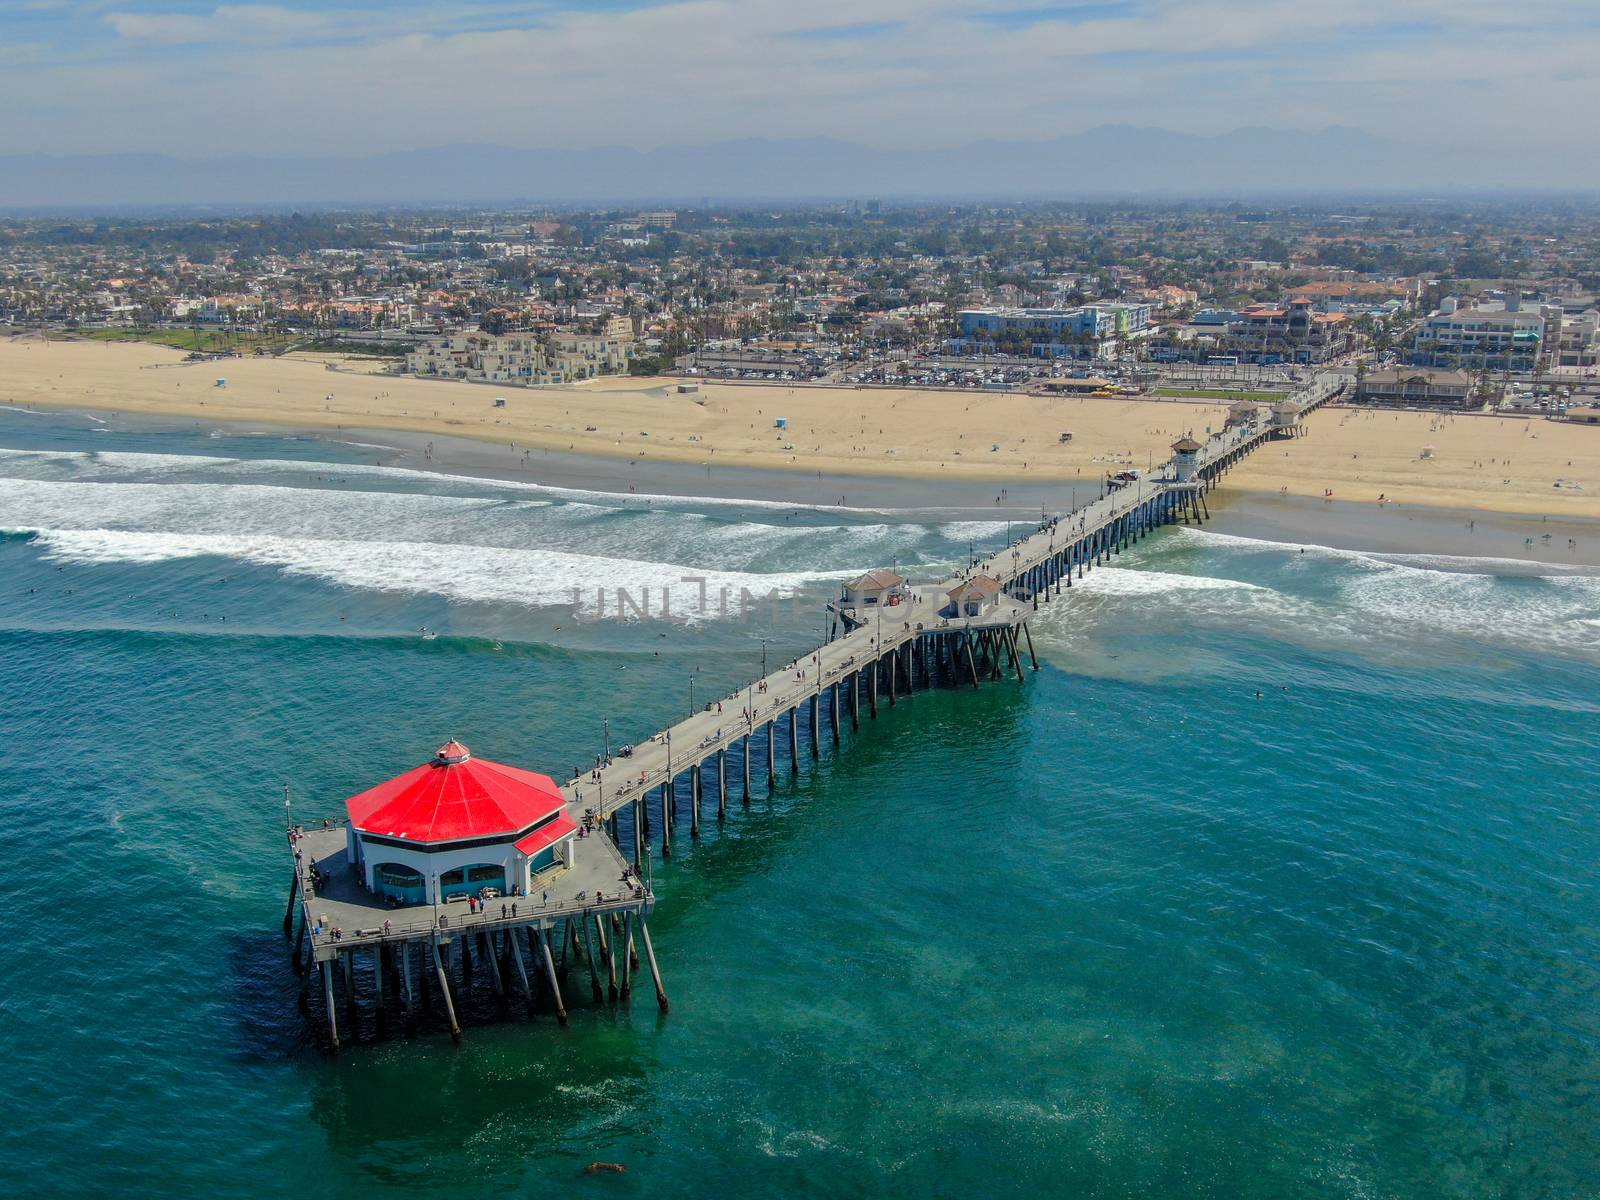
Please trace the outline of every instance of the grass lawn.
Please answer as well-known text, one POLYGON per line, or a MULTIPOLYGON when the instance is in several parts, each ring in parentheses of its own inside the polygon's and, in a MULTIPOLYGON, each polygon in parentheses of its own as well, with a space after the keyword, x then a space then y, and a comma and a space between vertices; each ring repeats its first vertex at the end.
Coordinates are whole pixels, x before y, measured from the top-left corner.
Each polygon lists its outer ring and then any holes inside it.
POLYGON ((224 328, 178 329, 98 328, 70 331, 72 336, 105 341, 142 341, 187 351, 206 353, 252 353, 259 348, 275 351, 282 351, 298 339, 281 334, 246 331, 231 331, 224 328))
POLYGON ((1247 400, 1261 402, 1273 402, 1283 398, 1286 393, 1279 391, 1240 391, 1223 389, 1186 388, 1178 387, 1164 387, 1155 389, 1155 394, 1162 396, 1227 401, 1247 400))

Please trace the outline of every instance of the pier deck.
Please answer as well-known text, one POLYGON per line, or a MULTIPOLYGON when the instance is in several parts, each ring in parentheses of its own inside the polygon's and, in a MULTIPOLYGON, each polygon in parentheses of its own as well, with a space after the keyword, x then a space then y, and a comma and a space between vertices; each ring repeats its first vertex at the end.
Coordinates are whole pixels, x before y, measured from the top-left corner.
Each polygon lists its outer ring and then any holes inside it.
POLYGON ((654 897, 637 881, 622 882, 626 863, 609 838, 594 832, 573 842, 573 861, 567 867, 547 872, 544 886, 537 895, 505 897, 484 903, 484 911, 473 913, 465 902, 390 907, 363 887, 348 864, 345 829, 337 826, 331 829, 309 829, 296 844, 303 850, 297 876, 306 907, 313 960, 320 962, 334 958, 341 951, 426 937, 446 943, 459 935, 542 923, 546 929, 563 918, 615 911, 650 911, 654 897), (318 867, 323 883, 313 889, 309 875, 312 862, 318 867), (500 918, 501 904, 518 906, 516 917, 500 918))
POLYGON ((799 772, 801 710, 810 709, 806 740, 813 758, 819 758, 825 705, 833 744, 840 745, 842 711, 856 727, 864 704, 875 717, 881 698, 890 703, 922 686, 1023 675, 1021 638, 1034 657, 1027 618, 1090 571, 1165 524, 1206 519, 1205 494, 1231 465, 1268 439, 1298 436, 1301 417, 1337 396, 1344 383, 1326 374, 1274 409, 1272 418, 1234 425, 1189 445, 1157 475, 1126 484, 1067 515, 1041 521, 1032 532, 949 579, 906 587, 896 604, 857 609, 831 604, 836 634, 814 650, 715 700, 616 757, 560 785, 570 817, 586 834, 572 842, 568 861, 540 875, 533 896, 496 897, 475 913, 464 903, 390 907, 366 890, 349 866, 343 825, 306 830, 288 839, 297 865, 283 932, 293 938, 295 968, 304 978, 300 1003, 309 1013, 309 977, 320 972, 330 1048, 340 1042, 334 979, 341 967, 349 1032, 359 1029, 359 987, 352 967, 359 951, 371 950, 376 1012, 385 1012, 383 978, 397 979, 409 1021, 419 986, 425 1008, 428 980, 435 976, 453 1036, 461 1036, 451 992, 472 987, 467 962, 480 960, 502 998, 515 988, 533 1005, 536 990, 548 998, 564 1023, 562 988, 570 956, 586 960, 593 997, 626 1001, 641 947, 663 1012, 669 1007, 645 919, 655 904, 649 881, 652 823, 650 794, 656 791, 661 854, 670 855, 679 804, 676 784, 687 773, 691 837, 698 837, 706 789, 716 797, 718 820, 727 815, 729 750, 737 748, 745 802, 750 798, 756 736, 765 731, 764 773, 769 791, 775 784, 779 725, 786 717, 788 769, 799 772), (977 615, 945 617, 950 591, 981 574, 1001 587, 977 615), (620 848, 619 814, 631 809, 632 864, 620 848))

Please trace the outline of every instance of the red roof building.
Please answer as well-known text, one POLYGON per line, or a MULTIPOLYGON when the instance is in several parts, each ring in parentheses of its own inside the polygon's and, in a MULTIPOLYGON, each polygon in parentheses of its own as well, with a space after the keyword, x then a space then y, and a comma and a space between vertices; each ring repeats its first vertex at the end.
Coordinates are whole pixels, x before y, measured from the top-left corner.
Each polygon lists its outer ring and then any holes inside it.
POLYGON ((350 858, 358 864, 368 889, 397 903, 439 903, 454 896, 527 894, 533 886, 533 877, 562 863, 578 825, 567 811, 567 799, 549 776, 474 757, 464 745, 452 739, 425 764, 348 799, 350 858))

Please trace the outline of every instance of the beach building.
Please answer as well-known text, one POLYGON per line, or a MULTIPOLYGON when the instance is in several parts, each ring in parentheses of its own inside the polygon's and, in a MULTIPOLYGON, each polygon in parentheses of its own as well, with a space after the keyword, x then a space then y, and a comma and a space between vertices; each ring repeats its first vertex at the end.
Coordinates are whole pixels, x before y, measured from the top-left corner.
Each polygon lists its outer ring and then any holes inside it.
POLYGON ((1467 371, 1408 367, 1396 367, 1369 373, 1359 381, 1354 398, 1357 403, 1418 408, 1474 409, 1483 407, 1483 395, 1475 395, 1472 376, 1467 371))
POLYGON ((991 576, 979 574, 946 591, 948 602, 941 615, 950 618, 969 618, 981 616, 996 604, 1002 592, 1002 585, 991 576))
POLYGON ((905 596, 906 580, 897 572, 888 569, 873 569, 843 586, 843 607, 848 609, 872 606, 893 605, 905 596))
POLYGON ((473 757, 466 746, 452 739, 425 764, 348 799, 347 854, 368 891, 395 905, 434 904, 475 895, 530 895, 539 877, 567 863, 577 826, 566 810, 565 798, 551 777, 473 757))
POLYGON ((1240 399, 1230 406, 1226 424, 1228 428, 1251 425, 1259 418, 1261 405, 1258 401, 1250 399, 1240 399))

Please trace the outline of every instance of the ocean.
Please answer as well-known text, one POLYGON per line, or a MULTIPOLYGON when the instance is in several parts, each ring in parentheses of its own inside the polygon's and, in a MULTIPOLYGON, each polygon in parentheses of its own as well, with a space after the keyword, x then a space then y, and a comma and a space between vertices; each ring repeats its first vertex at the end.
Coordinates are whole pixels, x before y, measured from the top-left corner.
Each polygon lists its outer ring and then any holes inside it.
POLYGON ((0 1190, 9 1195, 387 1197, 594 1194, 652 1196, 1585 1197, 1600 1189, 1600 751, 1600 575, 1579 563, 1396 548, 1284 535, 1219 491, 1211 525, 1161 531, 1041 610, 1032 627, 1042 666, 1024 682, 918 694, 753 804, 652 870, 659 903, 651 924, 673 1010, 661 1018, 646 988, 627 1011, 593 1004, 575 988, 569 1029, 546 1017, 469 1027, 462 1049, 437 1035, 359 1045, 330 1060, 301 1018, 280 924, 289 876, 281 836, 286 785, 298 820, 338 812, 343 797, 417 764, 450 735, 484 756, 563 776, 602 747, 636 739, 819 637, 818 595, 859 569, 891 562, 929 577, 1003 543, 1014 512, 911 502, 856 509, 476 478, 384 464, 381 448, 289 436, 109 427, 94 418, 0 410, 0 809, 9 936, 0 987, 0 1190), (622 1175, 583 1176, 593 1160, 626 1164, 622 1175))

